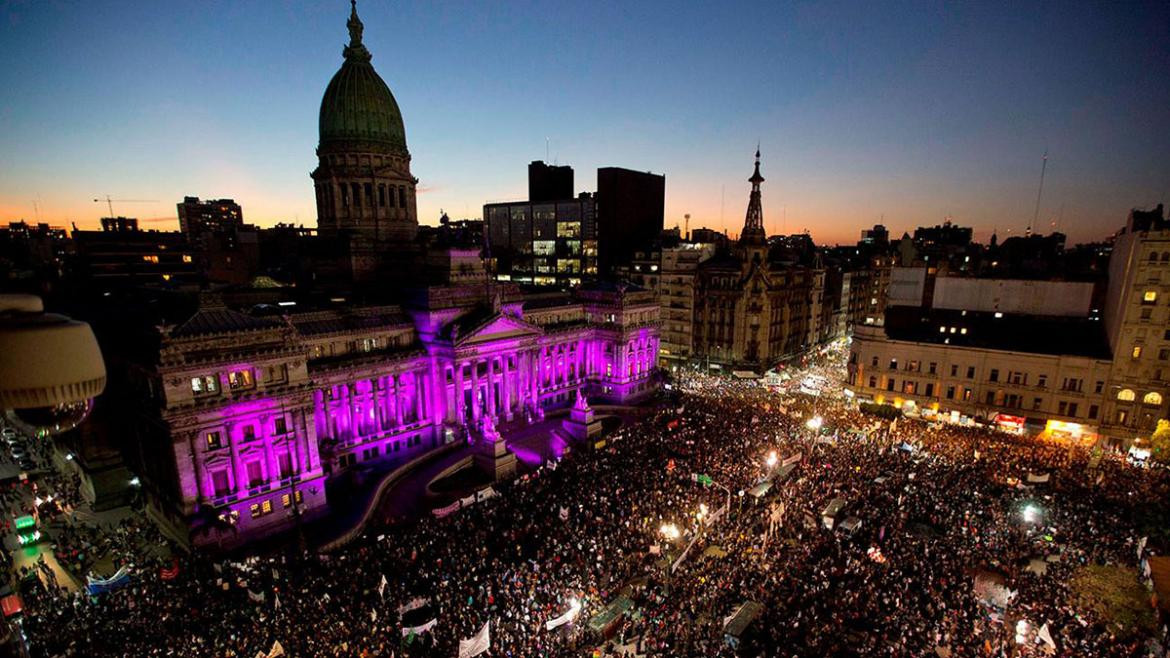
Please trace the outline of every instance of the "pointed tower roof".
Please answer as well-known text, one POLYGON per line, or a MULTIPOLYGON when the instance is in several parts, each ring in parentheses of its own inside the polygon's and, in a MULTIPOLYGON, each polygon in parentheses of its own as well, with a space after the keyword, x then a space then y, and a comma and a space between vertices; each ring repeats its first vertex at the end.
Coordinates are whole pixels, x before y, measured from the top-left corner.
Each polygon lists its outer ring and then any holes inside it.
POLYGON ((760 184, 765 180, 760 171, 760 151, 758 146, 755 155, 755 166, 753 174, 748 180, 752 185, 744 226, 739 239, 741 244, 757 244, 762 245, 766 243, 766 233, 764 228, 760 184))

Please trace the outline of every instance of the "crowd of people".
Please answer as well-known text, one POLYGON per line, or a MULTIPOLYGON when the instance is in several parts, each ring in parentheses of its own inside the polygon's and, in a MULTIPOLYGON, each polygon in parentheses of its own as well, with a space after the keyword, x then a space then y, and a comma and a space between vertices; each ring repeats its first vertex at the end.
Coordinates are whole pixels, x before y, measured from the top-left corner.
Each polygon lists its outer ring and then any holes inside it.
POLYGON ((1048 626, 1058 656, 1146 657, 1149 638, 1124 634, 1094 612, 1074 605, 1068 582, 1076 569, 1089 564, 1135 565, 1135 506, 1165 504, 1170 485, 1165 469, 1133 469, 1117 458, 1096 459, 1083 447, 916 420, 888 421, 865 415, 844 397, 778 393, 755 383, 694 374, 678 378, 673 399, 608 438, 600 449, 580 447, 564 459, 497 487, 500 495, 439 519, 429 516, 368 529, 362 537, 331 553, 280 552, 237 561, 195 554, 176 563, 140 559, 127 586, 100 595, 44 593, 27 598, 24 625, 35 656, 257 656, 278 644, 290 656, 457 656, 458 643, 490 624, 490 656, 644 655, 649 656, 1005 656, 1045 646, 1015 640, 1015 621, 1048 626), (972 581, 979 573, 994 573, 1014 593, 1009 604, 998 609, 981 602, 972 581), (851 534, 825 528, 820 511, 838 497, 861 523, 851 534), (734 645, 725 640, 727 619, 748 600, 760 604, 760 613, 734 645), (621 595, 632 604, 604 631, 585 623, 621 595), (797 465, 763 497, 746 493, 787 463, 797 465), (550 630, 545 624, 579 605, 574 621, 550 630), (1048 482, 1026 485, 1028 473, 1046 473, 1048 482), (1047 566, 1039 575, 1028 569, 1037 558, 1047 566))

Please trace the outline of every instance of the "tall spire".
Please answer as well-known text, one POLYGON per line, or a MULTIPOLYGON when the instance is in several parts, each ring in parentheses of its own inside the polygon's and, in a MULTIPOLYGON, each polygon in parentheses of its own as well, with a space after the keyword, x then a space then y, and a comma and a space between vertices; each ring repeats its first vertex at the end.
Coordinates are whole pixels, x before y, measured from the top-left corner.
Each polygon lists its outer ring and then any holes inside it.
POLYGON ((343 52, 344 56, 347 60, 370 61, 372 56, 363 44, 362 41, 364 26, 357 14, 356 7, 356 0, 351 0, 351 14, 347 23, 348 30, 350 35, 350 43, 345 48, 343 52))
POLYGON ((766 241, 766 235, 763 223, 763 217, 760 184, 765 180, 760 173, 760 151, 758 146, 755 155, 755 166, 753 174, 748 180, 752 183, 752 187, 743 230, 740 237, 740 242, 757 242, 762 243, 766 241))

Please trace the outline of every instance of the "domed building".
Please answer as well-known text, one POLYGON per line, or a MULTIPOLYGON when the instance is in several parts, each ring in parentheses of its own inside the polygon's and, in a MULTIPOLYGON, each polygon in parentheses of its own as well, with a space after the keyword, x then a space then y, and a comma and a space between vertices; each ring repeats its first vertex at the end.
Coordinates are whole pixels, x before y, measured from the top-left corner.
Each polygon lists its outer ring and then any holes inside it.
POLYGON ((328 238, 348 238, 355 258, 353 270, 373 271, 379 253, 396 246, 403 247, 414 240, 418 227, 415 192, 417 180, 412 176, 401 111, 389 88, 371 64, 372 55, 362 42, 363 25, 356 12, 356 3, 351 0, 351 14, 347 24, 351 42, 343 49, 344 62, 327 86, 320 107, 319 122, 318 167, 310 174, 315 183, 319 235, 328 238))

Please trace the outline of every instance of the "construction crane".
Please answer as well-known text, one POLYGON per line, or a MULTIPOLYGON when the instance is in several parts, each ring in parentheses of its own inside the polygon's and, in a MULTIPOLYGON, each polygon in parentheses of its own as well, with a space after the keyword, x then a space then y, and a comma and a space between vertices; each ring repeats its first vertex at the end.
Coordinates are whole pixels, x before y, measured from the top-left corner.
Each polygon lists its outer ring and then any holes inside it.
POLYGON ((106 202, 109 210, 109 217, 113 218, 115 215, 112 206, 112 202, 127 203, 159 203, 155 200, 118 199, 112 199, 110 195, 105 195, 104 199, 100 198, 93 199, 94 203, 106 202))

